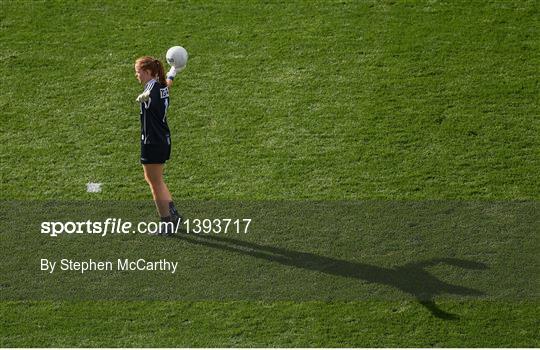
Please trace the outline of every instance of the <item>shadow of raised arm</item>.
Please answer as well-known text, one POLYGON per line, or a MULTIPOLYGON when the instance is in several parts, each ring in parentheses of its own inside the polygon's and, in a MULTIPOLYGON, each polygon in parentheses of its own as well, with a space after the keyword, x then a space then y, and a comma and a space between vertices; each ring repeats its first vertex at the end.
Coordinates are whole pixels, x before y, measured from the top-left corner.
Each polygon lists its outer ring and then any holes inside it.
POLYGON ((269 246, 228 237, 204 235, 185 235, 178 238, 190 243, 249 256, 292 267, 321 272, 332 275, 355 279, 377 284, 391 286, 414 297, 418 302, 429 310, 434 316, 445 319, 456 319, 457 316, 446 312, 440 309, 433 300, 435 296, 446 293, 465 296, 482 296, 483 292, 471 288, 449 284, 441 280, 424 269, 439 264, 446 264, 466 269, 485 269, 489 267, 483 263, 453 258, 438 258, 408 263, 390 268, 318 255, 313 253, 296 251, 284 248, 269 246))

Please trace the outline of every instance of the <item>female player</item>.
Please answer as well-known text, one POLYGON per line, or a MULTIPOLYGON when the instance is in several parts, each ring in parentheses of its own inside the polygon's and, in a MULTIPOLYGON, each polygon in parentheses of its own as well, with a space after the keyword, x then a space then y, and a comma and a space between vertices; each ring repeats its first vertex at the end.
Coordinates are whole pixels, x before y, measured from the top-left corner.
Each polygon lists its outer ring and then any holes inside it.
POLYGON ((144 87, 143 93, 138 96, 136 100, 141 103, 140 115, 141 125, 141 162, 143 166, 145 179, 150 187, 154 201, 162 222, 172 222, 174 225, 162 225, 169 228, 159 233, 172 234, 175 227, 181 223, 181 218, 173 203, 171 194, 163 179, 164 165, 171 155, 171 143, 170 132, 167 122, 167 112, 169 104, 169 89, 172 85, 177 72, 173 66, 165 77, 162 62, 148 55, 135 60, 135 76, 144 87))

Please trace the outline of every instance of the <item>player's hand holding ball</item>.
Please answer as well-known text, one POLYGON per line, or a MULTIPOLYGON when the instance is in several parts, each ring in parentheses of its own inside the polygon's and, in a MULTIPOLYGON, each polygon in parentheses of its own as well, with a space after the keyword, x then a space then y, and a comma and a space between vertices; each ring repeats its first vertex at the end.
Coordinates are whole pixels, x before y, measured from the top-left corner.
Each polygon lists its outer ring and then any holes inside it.
POLYGON ((173 80, 177 73, 183 70, 186 66, 188 58, 188 53, 183 47, 179 46, 174 46, 169 49, 166 54, 166 58, 167 62, 171 67, 171 68, 167 74, 167 78, 173 80))
POLYGON ((174 66, 172 67, 171 67, 169 71, 168 71, 166 75, 167 79, 169 79, 173 80, 176 75, 178 72, 178 71, 174 66))

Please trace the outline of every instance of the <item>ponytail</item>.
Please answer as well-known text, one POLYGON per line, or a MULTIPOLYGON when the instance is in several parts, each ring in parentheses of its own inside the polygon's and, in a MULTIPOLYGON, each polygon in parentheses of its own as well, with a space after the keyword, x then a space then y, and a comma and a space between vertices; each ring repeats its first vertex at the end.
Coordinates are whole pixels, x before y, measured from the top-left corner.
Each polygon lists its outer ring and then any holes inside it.
POLYGON ((163 65, 162 65, 161 61, 157 60, 154 60, 154 64, 156 65, 156 69, 158 78, 158 81, 163 85, 167 85, 166 80, 164 69, 163 65))
POLYGON ((166 85, 166 79, 164 69, 162 64, 159 60, 154 58, 150 56, 143 56, 136 60, 135 64, 139 66, 142 70, 146 70, 150 72, 152 76, 156 78, 160 84, 166 85))

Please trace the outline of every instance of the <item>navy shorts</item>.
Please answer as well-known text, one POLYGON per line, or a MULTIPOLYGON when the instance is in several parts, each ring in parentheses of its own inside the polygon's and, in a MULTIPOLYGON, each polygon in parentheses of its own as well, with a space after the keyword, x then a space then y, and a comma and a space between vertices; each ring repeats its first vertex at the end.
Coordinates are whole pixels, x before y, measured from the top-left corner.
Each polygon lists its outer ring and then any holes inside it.
POLYGON ((171 149, 171 145, 165 144, 141 144, 141 164, 164 164, 170 157, 171 149))

